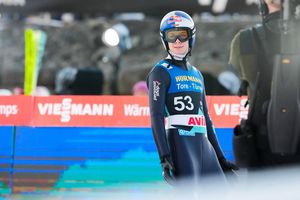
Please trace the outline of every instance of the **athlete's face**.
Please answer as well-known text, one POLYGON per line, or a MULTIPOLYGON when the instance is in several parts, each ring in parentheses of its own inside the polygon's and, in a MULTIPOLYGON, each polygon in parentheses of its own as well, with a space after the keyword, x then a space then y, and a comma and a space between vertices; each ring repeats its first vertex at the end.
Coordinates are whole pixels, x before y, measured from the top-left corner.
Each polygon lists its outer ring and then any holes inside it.
POLYGON ((185 55, 188 51, 189 46, 188 41, 188 40, 184 42, 182 42, 177 38, 175 42, 173 43, 168 42, 170 43, 168 43, 170 51, 171 51, 176 54, 183 55, 185 55))

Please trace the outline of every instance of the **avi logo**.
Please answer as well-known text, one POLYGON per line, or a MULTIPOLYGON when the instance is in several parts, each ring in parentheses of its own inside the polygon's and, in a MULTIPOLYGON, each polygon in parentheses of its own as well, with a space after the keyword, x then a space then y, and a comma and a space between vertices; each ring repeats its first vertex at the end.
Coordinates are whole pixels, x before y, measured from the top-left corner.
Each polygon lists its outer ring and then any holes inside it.
POLYGON ((188 125, 191 126, 206 126, 206 122, 204 116, 199 116, 195 117, 190 117, 188 121, 188 125))
POLYGON ((156 101, 157 101, 157 97, 161 96, 160 95, 159 92, 160 94, 160 84, 162 84, 158 81, 153 81, 153 100, 156 101))

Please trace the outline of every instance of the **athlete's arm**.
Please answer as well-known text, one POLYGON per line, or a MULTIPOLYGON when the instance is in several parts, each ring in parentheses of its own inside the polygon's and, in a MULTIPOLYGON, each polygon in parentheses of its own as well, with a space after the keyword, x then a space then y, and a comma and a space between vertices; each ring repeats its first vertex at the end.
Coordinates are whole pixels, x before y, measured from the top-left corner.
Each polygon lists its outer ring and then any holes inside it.
POLYGON ((149 90, 149 103, 151 119, 151 125, 153 134, 158 151, 161 161, 165 156, 170 156, 170 152, 169 147, 167 141, 164 121, 164 117, 165 101, 167 90, 169 86, 170 79, 169 75, 167 71, 161 67, 154 67, 147 77, 147 82, 149 90))

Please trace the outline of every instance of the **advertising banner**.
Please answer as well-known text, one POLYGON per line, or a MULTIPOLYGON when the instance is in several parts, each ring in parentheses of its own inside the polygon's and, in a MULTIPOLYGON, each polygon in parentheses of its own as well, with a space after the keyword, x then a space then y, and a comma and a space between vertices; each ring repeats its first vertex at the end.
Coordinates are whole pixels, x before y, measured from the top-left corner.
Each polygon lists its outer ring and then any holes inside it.
POLYGON ((237 124, 239 123, 242 118, 247 118, 248 110, 248 105, 246 108, 245 106, 247 99, 247 97, 225 96, 208 96, 207 98, 209 109, 209 113, 215 127, 220 128, 226 128, 233 127, 237 124))
POLYGON ((31 125, 32 119, 32 108, 33 104, 32 103, 33 97, 31 96, 1 96, 0 99, 0 125, 31 125))
MULTIPOLYGON (((63 126, 80 127, 150 127, 150 110, 148 104, 148 98, 145 96, 52 96, 44 97, 22 96, 6 96, 0 98, 0 125, 23 125, 45 127, 50 126, 65 127, 63 126)), ((238 124, 241 118, 247 118, 248 107, 245 108, 246 97, 241 98, 234 96, 208 96, 207 101, 209 108, 209 113, 216 128, 228 128, 233 127, 238 124)))
POLYGON ((149 119, 149 115, 148 98, 144 97, 120 96, 54 96, 50 97, 36 97, 34 105, 34 122, 35 126, 88 126, 111 127, 146 127, 150 126, 149 119))

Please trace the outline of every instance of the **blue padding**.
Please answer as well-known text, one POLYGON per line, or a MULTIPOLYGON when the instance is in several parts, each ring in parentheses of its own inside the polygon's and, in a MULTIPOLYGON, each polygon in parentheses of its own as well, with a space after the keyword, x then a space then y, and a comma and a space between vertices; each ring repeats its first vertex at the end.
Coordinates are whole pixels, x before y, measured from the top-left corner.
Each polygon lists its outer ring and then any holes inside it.
POLYGON ((13 127, 7 126, 2 126, 4 127, 0 127, 0 160, 4 157, 10 157, 12 155, 13 137, 13 127))
POLYGON ((156 151, 151 131, 149 128, 97 128, 53 127, 43 128, 21 127, 17 129, 16 139, 17 137, 16 146, 16 156, 45 157, 68 157, 91 158, 105 159, 112 158, 118 158, 125 152, 131 149, 141 147, 146 151, 156 151))
MULTIPOLYGON (((15 155, 18 157, 41 157, 45 158, 49 157, 54 158, 58 158, 57 163, 62 162, 60 159, 65 158, 96 159, 114 159, 119 158, 126 152, 133 149, 141 148, 149 152, 155 152, 156 150, 151 130, 150 128, 109 128, 75 127, 41 127, 37 128, 29 127, 18 127, 16 135, 16 151, 15 155)), ((232 128, 217 128, 216 130, 219 141, 222 148, 228 158, 232 160, 232 143, 231 145, 232 132, 232 128)), ((54 164, 57 160, 48 160, 32 161, 39 163, 49 163, 54 164)), ((15 162, 21 164, 30 160, 20 160, 15 162)), ((73 163, 71 160, 65 161, 68 162, 73 163)))
MULTIPOLYGON (((15 151, 12 150, 13 146, 13 127, 0 127, 0 164, 4 166, 0 169, 0 173, 5 172, 13 172, 15 177, 22 176, 22 179, 15 180, 15 182, 29 180, 34 181, 29 183, 38 190, 40 182, 54 188, 77 188, 84 187, 88 188, 95 187, 105 187, 122 182, 123 183, 162 181, 161 170, 158 155, 152 134, 151 128, 114 128, 80 127, 17 127, 15 137, 15 151), (53 183, 47 183, 50 175, 54 181, 53 183), (34 182, 37 176, 39 182, 34 182), (11 156, 14 151, 15 156, 11 156)), ((216 131, 218 139, 227 159, 233 160, 232 145, 232 128, 217 128, 216 131)))
POLYGON ((233 133, 233 129, 231 128, 216 128, 216 132, 218 140, 224 153, 226 158, 232 161, 234 160, 233 150, 232 141, 233 133))
MULTIPOLYGON (((45 158, 49 157, 54 158, 60 158, 56 160, 34 160, 29 162, 45 163, 49 163, 53 164, 63 162, 73 163, 75 160, 60 160, 63 158, 75 158, 86 159, 90 158, 97 159, 114 159, 119 158, 126 152, 132 149, 141 148, 149 152, 155 152, 156 148, 153 139, 152 133, 150 128, 90 128, 85 127, 81 128, 77 127, 41 127, 37 128, 31 127, 17 127, 15 156, 20 157, 41 157, 45 158)), ((12 152, 13 127, 0 127, 0 154, 2 157, 0 160, 3 164, 3 158, 8 160, 12 152)), ((217 128, 216 132, 221 146, 228 159, 232 159, 232 128, 217 128)), ((23 159, 15 161, 20 164, 28 162, 30 160, 23 159)))

